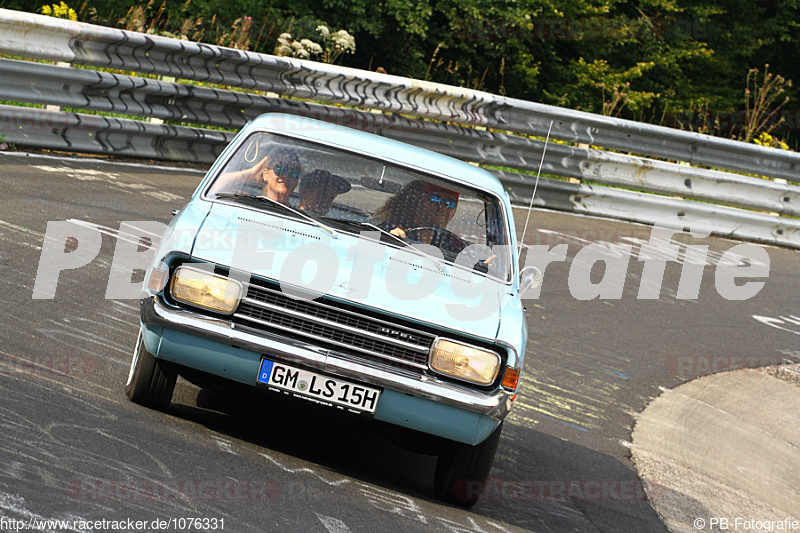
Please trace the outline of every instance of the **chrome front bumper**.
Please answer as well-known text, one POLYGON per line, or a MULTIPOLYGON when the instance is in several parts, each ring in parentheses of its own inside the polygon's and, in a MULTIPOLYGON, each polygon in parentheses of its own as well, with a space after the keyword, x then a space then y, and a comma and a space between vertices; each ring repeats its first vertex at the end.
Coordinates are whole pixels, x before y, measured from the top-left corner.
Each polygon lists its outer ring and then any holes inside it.
POLYGON ((514 393, 502 389, 490 392, 478 391, 429 376, 372 364, 340 352, 305 342, 249 328, 220 319, 206 316, 196 312, 168 307, 154 295, 141 300, 141 319, 144 324, 169 328, 261 353, 267 353, 278 356, 288 363, 298 363, 329 374, 364 382, 414 396, 431 400, 502 420, 510 409, 514 393))

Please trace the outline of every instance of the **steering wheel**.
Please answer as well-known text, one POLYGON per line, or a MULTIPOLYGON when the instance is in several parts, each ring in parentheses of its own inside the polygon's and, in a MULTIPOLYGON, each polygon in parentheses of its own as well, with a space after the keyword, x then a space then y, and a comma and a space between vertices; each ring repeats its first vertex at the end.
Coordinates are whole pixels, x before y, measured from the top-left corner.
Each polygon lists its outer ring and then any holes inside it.
MULTIPOLYGON (((430 244, 445 251, 459 254, 470 245, 457 235, 450 231, 440 227, 427 226, 405 229, 406 237, 421 242, 420 233, 427 231, 432 232, 430 244)), ((486 257, 482 257, 477 253, 475 249, 471 249, 466 252, 465 257, 468 264, 473 263, 475 269, 481 272, 488 272, 489 264, 497 256, 486 257)))
MULTIPOLYGON (((427 226, 422 226, 405 230, 406 237, 420 242, 424 241, 420 238, 423 232, 432 232, 430 240, 430 244, 441 249, 443 244, 452 242, 457 239, 459 241, 463 242, 457 235, 441 227, 427 226)), ((451 251, 461 251, 459 250, 451 250, 449 246, 444 248, 451 251)))
MULTIPOLYGON (((420 238, 422 233, 427 232, 431 232, 430 244, 444 251, 456 254, 459 254, 470 244, 454 233, 444 228, 431 226, 423 226, 419 227, 413 228, 406 230, 406 237, 421 242, 425 242, 420 238)), ((471 252, 468 257, 472 259, 475 254, 471 252)), ((475 256, 474 261, 480 261, 479 257, 475 256)))

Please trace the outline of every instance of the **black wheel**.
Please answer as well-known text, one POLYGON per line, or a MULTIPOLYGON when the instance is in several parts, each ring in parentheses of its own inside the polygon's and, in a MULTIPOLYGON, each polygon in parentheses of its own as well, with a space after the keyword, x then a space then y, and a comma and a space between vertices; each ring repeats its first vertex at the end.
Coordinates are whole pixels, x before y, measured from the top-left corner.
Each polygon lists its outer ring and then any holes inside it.
POLYGON ((487 481, 498 445, 503 424, 501 423, 494 432, 482 443, 476 446, 450 441, 443 446, 438 458, 434 482, 434 489, 436 497, 461 506, 472 506, 479 500, 487 481))
POLYGON ((146 350, 140 332, 138 336, 125 389, 128 399, 134 402, 152 408, 164 411, 169 407, 177 379, 177 367, 173 364, 166 362, 155 357, 146 350))

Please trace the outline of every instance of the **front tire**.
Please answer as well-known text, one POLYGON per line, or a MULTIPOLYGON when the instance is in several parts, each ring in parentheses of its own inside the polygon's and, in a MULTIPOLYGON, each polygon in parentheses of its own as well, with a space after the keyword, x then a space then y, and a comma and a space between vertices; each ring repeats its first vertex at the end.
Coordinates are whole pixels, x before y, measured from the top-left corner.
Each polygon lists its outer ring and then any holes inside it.
POLYGON ((147 407, 163 411, 167 410, 170 404, 177 378, 177 367, 173 364, 169 363, 157 358, 148 352, 143 344, 141 330, 137 340, 125 389, 126 394, 129 400, 147 407))
POLYGON ((484 489, 491 469, 503 426, 502 421, 492 434, 481 444, 474 446, 462 443, 450 441, 444 444, 437 461, 434 483, 435 496, 448 502, 467 507, 477 503, 484 489))

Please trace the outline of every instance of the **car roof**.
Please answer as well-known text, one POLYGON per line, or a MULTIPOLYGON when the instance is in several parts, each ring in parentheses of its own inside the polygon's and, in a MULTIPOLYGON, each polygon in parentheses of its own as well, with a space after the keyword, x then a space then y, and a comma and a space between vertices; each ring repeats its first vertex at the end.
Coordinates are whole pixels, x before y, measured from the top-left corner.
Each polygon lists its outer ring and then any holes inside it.
POLYGON ((255 118, 246 126, 245 131, 265 129, 309 140, 352 149, 365 154, 430 171, 450 177, 457 181, 483 189, 505 198, 503 186, 495 176, 478 167, 451 157, 395 140, 331 123, 293 115, 274 113, 268 113, 255 118))

